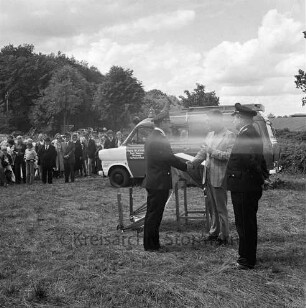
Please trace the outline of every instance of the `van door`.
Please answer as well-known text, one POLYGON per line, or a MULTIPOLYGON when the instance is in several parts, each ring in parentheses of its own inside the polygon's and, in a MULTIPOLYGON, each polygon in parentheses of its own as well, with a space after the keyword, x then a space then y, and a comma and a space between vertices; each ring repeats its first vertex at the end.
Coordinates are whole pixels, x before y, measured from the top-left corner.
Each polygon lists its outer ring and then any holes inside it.
POLYGON ((148 126, 138 126, 131 135, 126 142, 127 160, 128 165, 134 178, 144 177, 145 173, 145 166, 144 147, 147 137, 151 134, 153 130, 153 125, 152 127, 148 126))

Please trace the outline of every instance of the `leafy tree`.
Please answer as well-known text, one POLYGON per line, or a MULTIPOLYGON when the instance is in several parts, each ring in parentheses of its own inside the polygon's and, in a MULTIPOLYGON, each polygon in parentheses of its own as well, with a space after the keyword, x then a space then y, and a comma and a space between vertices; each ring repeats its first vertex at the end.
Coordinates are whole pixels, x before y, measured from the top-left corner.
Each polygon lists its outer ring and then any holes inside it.
POLYGON ((39 95, 39 88, 44 85, 46 77, 50 68, 47 68, 44 64, 44 60, 42 56, 38 56, 33 53, 34 46, 25 44, 26 45, 16 47, 9 45, 1 49, 0 56, 0 94, 2 105, 7 104, 9 113, 9 125, 11 129, 26 130, 30 128, 30 124, 28 118, 28 111, 33 104, 33 100, 37 99, 39 95))
POLYGON ((153 109, 156 115, 157 114, 161 112, 161 111, 164 107, 167 102, 168 102, 170 106, 169 106, 172 111, 180 109, 180 101, 174 96, 168 95, 157 89, 153 89, 145 93, 145 94, 141 110, 138 114, 139 117, 143 119, 148 117, 150 110, 153 109))
MULTIPOLYGON (((296 80, 295 81, 296 87, 302 90, 302 92, 306 93, 306 73, 302 70, 301 69, 298 71, 298 75, 295 75, 296 80)), ((302 106, 305 106, 306 104, 306 97, 303 97, 302 100, 302 106)))
POLYGON ((181 96, 179 96, 183 105, 185 108, 199 106, 218 106, 219 104, 219 97, 216 96, 215 91, 209 92, 205 92, 205 86, 197 83, 197 87, 191 93, 187 90, 184 91, 187 97, 181 96))
POLYGON ((86 103, 87 94, 86 90, 88 85, 87 82, 78 71, 78 70, 68 65, 66 65, 54 73, 47 88, 41 91, 41 97, 36 100, 31 116, 32 122, 35 126, 42 127, 46 126, 49 131, 59 127, 61 122, 65 130, 67 123, 73 116, 79 113, 81 105, 86 103))
POLYGON ((114 65, 105 76, 104 80, 98 87, 94 97, 95 109, 99 112, 101 120, 105 126, 110 127, 117 130, 127 126, 128 123, 131 122, 131 114, 139 112, 144 98, 144 92, 142 84, 133 75, 133 71, 129 69, 125 69, 114 65))
POLYGON ((142 118, 146 118, 148 115, 150 111, 150 109, 153 109, 157 115, 162 110, 167 100, 167 95, 161 91, 156 89, 154 89, 145 93, 144 99, 142 104, 141 111, 138 115, 142 118))
MULTIPOLYGON (((34 104, 41 96, 42 91, 47 88, 52 77, 56 71, 67 65, 69 65, 79 72, 89 83, 86 88, 86 94, 88 98, 79 108, 82 117, 77 114, 73 115, 70 120, 79 125, 92 125, 98 119, 92 108, 93 95, 95 92, 98 84, 104 80, 104 76, 94 67, 88 67, 87 63, 83 61, 78 61, 73 58, 70 58, 60 52, 56 55, 52 54, 48 55, 34 53, 34 45, 26 44, 17 46, 9 45, 2 48, 0 52, 0 113, 1 121, 0 128, 9 132, 13 130, 19 130, 25 132, 31 128, 31 124, 39 123, 40 119, 35 122, 33 118, 33 114, 34 104), (1 120, 5 118, 5 123, 1 120), (7 101, 9 109, 7 109, 7 101)), ((52 125, 59 124, 55 121, 52 125)))

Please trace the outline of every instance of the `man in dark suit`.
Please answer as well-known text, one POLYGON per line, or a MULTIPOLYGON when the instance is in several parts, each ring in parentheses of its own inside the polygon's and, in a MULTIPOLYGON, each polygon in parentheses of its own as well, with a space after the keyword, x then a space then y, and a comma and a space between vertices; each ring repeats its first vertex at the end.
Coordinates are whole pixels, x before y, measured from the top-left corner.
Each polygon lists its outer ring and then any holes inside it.
POLYGON ((42 169, 42 181, 45 185, 48 179, 48 184, 52 184, 53 168, 57 167, 56 166, 56 161, 57 153, 55 148, 51 143, 50 137, 46 137, 44 146, 41 148, 40 153, 40 162, 42 169))
POLYGON ((253 125, 253 118, 257 113, 249 108, 241 105, 238 102, 235 106, 236 110, 233 115, 234 117, 234 123, 238 131, 237 137, 231 153, 227 167, 227 189, 231 191, 231 195, 234 211, 236 228, 239 236, 239 257, 236 264, 238 269, 253 269, 256 263, 257 237, 257 218, 258 202, 262 195, 262 188, 265 180, 269 175, 263 153, 263 145, 261 137, 258 133, 253 125))
POLYGON ((107 132, 107 136, 105 137, 107 137, 105 141, 104 148, 107 149, 112 148, 116 148, 117 146, 117 141, 112 130, 108 130, 107 132))
MULTIPOLYGON (((71 178, 71 182, 74 182, 75 175, 74 171, 75 159, 75 143, 70 140, 71 136, 67 132, 66 136, 66 140, 63 145, 64 168, 65 178, 65 183, 68 183, 69 181, 69 177, 71 178)), ((77 139, 77 135, 76 138, 73 139, 77 139)))
POLYGON ((162 128, 166 131, 169 121, 162 121, 168 116, 164 114, 160 114, 153 119, 155 126, 153 131, 146 141, 145 146, 146 171, 145 182, 145 187, 147 191, 147 209, 144 226, 144 249, 147 251, 157 251, 161 248, 159 240, 159 229, 163 214, 165 205, 169 195, 169 191, 172 187, 171 166, 183 171, 187 171, 187 165, 174 156, 173 152, 162 128))
POLYGON ((77 134, 74 134, 73 136, 73 140, 75 147, 75 162, 74 171, 77 176, 81 175, 82 171, 82 154, 83 156, 82 150, 82 146, 79 139, 77 134))
POLYGON ((88 175, 91 176, 94 171, 95 173, 95 161, 96 145, 95 141, 93 138, 92 134, 90 134, 89 137, 87 150, 88 156, 88 175))

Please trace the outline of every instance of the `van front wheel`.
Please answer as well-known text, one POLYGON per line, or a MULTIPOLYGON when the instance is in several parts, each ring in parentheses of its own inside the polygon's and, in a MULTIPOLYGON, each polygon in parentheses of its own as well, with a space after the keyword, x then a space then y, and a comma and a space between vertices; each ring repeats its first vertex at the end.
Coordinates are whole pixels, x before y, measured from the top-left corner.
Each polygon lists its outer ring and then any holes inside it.
POLYGON ((124 169, 119 167, 115 167, 117 168, 112 169, 109 176, 110 182, 113 187, 118 187, 116 188, 124 187, 128 186, 128 185, 130 181, 130 177, 129 173, 124 169))

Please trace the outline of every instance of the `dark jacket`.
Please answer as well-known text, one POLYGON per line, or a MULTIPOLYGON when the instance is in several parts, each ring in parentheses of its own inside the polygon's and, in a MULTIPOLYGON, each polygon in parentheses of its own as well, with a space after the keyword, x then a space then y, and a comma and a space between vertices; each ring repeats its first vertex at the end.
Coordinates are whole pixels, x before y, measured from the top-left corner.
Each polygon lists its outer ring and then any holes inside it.
POLYGON ((43 149, 45 145, 40 143, 41 142, 37 142, 35 146, 35 150, 37 154, 38 158, 38 165, 40 165, 41 150, 43 149))
POLYGON ((51 168, 56 167, 56 161, 57 153, 55 148, 53 145, 49 145, 48 149, 44 148, 47 146, 42 147, 40 151, 40 165, 44 168, 51 168))
POLYGON ((229 159, 227 167, 227 189, 236 192, 243 192, 258 191, 262 189, 261 187, 264 182, 264 179, 268 178, 269 174, 263 154, 263 145, 261 137, 256 130, 253 125, 246 125, 238 134, 229 159))
POLYGON ((95 157, 96 149, 96 145, 95 140, 91 139, 89 139, 88 144, 87 150, 88 154, 88 156, 90 159, 94 159, 95 157))
POLYGON ((104 149, 115 148, 117 147, 117 140, 118 139, 114 138, 111 140, 108 138, 106 138, 104 145, 104 149))
POLYGON ((148 189, 164 190, 168 190, 172 188, 171 166, 186 172, 187 168, 186 163, 181 162, 173 153, 169 142, 159 129, 154 129, 151 135, 147 139, 145 145, 146 172, 144 186, 148 189))
POLYGON ((79 140, 78 139, 75 143, 75 158, 80 160, 81 158, 82 160, 82 146, 79 140))
POLYGON ((22 144, 16 144, 14 148, 14 154, 16 155, 15 160, 15 162, 19 163, 24 161, 24 157, 26 148, 26 146, 23 142, 22 144))
POLYGON ((68 144, 65 142, 62 144, 63 150, 64 163, 75 163, 75 144, 71 141, 69 141, 68 144))

